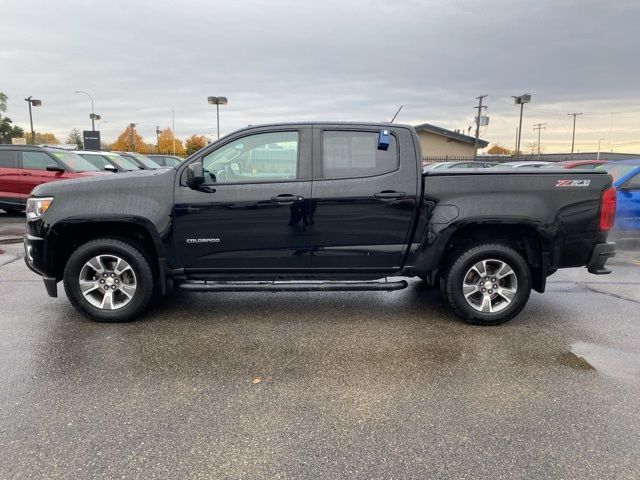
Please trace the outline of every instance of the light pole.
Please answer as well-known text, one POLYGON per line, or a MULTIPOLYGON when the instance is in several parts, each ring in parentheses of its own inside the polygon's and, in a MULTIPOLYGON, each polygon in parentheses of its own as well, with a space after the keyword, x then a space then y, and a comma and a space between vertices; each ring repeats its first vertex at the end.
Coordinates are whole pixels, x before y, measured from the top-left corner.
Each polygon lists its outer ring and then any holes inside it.
POLYGON ((208 98, 208 103, 210 104, 214 104, 216 105, 217 115, 217 136, 218 140, 220 138, 219 119, 219 106, 222 105, 227 105, 228 101, 226 97, 222 97, 210 96, 208 98))
POLYGON ((156 145, 157 153, 161 153, 159 151, 159 136, 161 133, 160 127, 158 125, 156 128, 156 145))
POLYGON ((131 151, 134 151, 135 153, 135 147, 134 130, 137 124, 135 123, 131 123, 129 124, 130 134, 130 141, 131 151))
POLYGON ((519 121, 518 134, 516 148, 516 159, 519 159, 520 150, 521 136, 522 128, 523 108, 525 103, 529 103, 531 100, 531 94, 527 93, 518 96, 513 96, 516 105, 520 104, 520 114, 519 121))
POLYGON ((35 133, 33 125, 32 112, 32 106, 34 107, 41 106, 42 103, 41 100, 31 98, 33 97, 31 96, 28 97, 24 99, 27 101, 29 106, 30 127, 31 131, 31 142, 32 146, 35 142, 34 143, 35 137, 35 133))
POLYGON ((582 115, 582 112, 577 112, 573 113, 569 113, 568 115, 573 117, 573 127, 572 138, 571 155, 571 159, 573 159, 574 150, 575 136, 576 118, 578 115, 582 115))
POLYGON ((78 93, 87 95, 90 99, 91 103, 91 112, 90 117, 92 124, 92 131, 95 131, 95 120, 100 120, 101 116, 100 115, 96 115, 94 109, 94 104, 92 96, 87 92, 83 91, 79 91, 77 90, 73 92, 78 94, 78 93))
POLYGON ((604 140, 608 140, 602 138, 598 140, 598 144, 597 159, 598 161, 600 158, 601 146, 601 142, 604 140))

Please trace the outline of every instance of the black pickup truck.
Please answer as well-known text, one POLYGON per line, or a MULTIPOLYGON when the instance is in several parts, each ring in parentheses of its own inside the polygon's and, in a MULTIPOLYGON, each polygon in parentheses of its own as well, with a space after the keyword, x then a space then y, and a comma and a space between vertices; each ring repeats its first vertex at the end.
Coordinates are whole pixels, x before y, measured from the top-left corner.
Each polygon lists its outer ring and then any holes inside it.
POLYGON ((57 296, 57 283, 62 280, 69 300, 82 314, 99 321, 127 321, 139 316, 157 295, 166 295, 174 289, 217 292, 230 291, 396 290, 407 287, 407 281, 398 277, 421 277, 428 286, 440 288, 447 303, 467 322, 486 325, 503 323, 521 312, 532 289, 543 293, 547 277, 560 268, 585 266, 594 274, 610 273, 604 262, 616 252, 607 238, 616 208, 611 176, 603 172, 571 170, 435 170, 423 173, 418 136, 412 127, 394 124, 302 123, 254 126, 230 134, 169 169, 142 171, 46 184, 34 189, 27 203, 28 230, 24 240, 26 264, 43 278, 48 295, 57 296))

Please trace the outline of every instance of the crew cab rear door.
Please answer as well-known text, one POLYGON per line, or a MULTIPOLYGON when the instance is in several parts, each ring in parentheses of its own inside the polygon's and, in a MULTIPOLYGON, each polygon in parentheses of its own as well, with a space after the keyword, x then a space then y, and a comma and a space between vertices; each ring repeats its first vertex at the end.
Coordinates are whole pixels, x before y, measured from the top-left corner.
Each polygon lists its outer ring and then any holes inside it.
POLYGON ((309 231, 312 245, 312 269, 320 271, 333 270, 388 272, 399 269, 407 249, 408 240, 416 209, 416 200, 422 176, 418 174, 418 161, 413 137, 409 129, 400 127, 389 128, 390 142, 386 150, 379 143, 380 128, 375 126, 353 126, 343 125, 316 125, 314 129, 312 207, 312 227, 309 231))
POLYGON ((202 155, 206 183, 197 190, 189 188, 184 181, 186 167, 183 171, 175 195, 174 222, 174 238, 176 250, 187 273, 244 272, 254 274, 273 272, 307 271, 310 266, 307 232, 310 220, 309 211, 311 192, 311 126, 285 126, 256 128, 233 135, 202 155))

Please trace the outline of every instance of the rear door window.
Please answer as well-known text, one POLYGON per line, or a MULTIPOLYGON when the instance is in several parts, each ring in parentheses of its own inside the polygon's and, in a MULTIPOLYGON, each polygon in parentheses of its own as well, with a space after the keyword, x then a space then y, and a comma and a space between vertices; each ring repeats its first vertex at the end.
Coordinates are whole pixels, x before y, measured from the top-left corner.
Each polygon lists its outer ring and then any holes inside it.
POLYGON ((391 172, 397 169, 399 165, 398 151, 395 136, 391 135, 390 145, 387 150, 378 150, 378 132, 331 131, 325 130, 322 136, 322 148, 323 178, 348 178, 372 176, 391 172))
POLYGON ((15 151, 7 150, 0 150, 0 168, 17 168, 17 156, 15 151))

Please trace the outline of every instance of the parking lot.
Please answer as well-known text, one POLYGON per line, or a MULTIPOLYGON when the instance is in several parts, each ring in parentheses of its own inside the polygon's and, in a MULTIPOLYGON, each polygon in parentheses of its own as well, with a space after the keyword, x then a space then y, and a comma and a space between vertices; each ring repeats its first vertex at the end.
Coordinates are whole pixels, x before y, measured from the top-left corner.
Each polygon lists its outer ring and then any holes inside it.
MULTIPOLYGON (((441 478, 637 478, 640 474, 640 265, 640 254, 627 250, 612 261, 616 272, 608 277, 588 275, 584 269, 562 271, 551 278, 545 295, 535 293, 521 315, 503 326, 482 328, 464 324, 442 305, 439 295, 414 280, 408 289, 393 293, 265 293, 175 294, 135 324, 99 324, 84 319, 70 306, 60 288, 61 298, 48 298, 39 277, 29 271, 20 258, 22 245, 4 242, 0 259, 0 478, 441 478)), ((0 215, 0 237, 21 228, 22 218, 0 215)))

